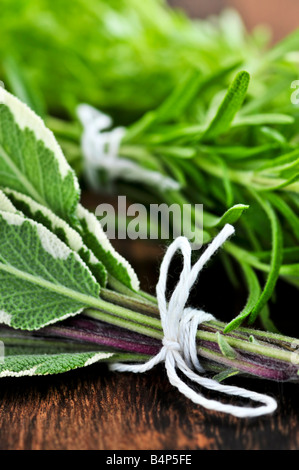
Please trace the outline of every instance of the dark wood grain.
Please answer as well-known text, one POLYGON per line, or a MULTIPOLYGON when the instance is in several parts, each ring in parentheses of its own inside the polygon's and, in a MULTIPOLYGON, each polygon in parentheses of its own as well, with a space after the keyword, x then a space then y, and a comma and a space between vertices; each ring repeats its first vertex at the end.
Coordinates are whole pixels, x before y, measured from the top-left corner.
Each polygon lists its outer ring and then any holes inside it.
POLYGON ((1 381, 0 396, 0 449, 51 450, 59 449, 74 450, 209 450, 278 449, 282 450, 299 448, 299 442, 297 386, 290 384, 263 383, 252 380, 239 380, 237 383, 275 396, 279 402, 279 409, 274 416, 250 420, 241 420, 205 410, 193 404, 169 384, 162 365, 144 375, 122 374, 109 372, 105 365, 94 365, 88 369, 75 371, 60 376, 35 378, 5 379, 1 381))

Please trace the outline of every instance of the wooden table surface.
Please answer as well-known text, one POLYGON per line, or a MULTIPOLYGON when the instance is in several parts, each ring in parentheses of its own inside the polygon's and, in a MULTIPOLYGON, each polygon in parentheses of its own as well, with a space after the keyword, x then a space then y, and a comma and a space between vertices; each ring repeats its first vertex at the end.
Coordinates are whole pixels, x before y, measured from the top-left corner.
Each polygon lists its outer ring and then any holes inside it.
POLYGON ((197 450, 201 449, 210 450, 294 450, 299 448, 298 405, 298 385, 288 384, 267 383, 253 380, 238 380, 234 379, 233 383, 269 394, 278 400, 279 408, 273 416, 242 420, 218 413, 206 411, 188 400, 169 384, 163 366, 159 366, 154 370, 145 374, 117 373, 109 372, 105 364, 97 364, 87 369, 74 371, 53 377, 43 377, 11 379, 1 379, 0 396, 0 450, 7 450, 197 450))

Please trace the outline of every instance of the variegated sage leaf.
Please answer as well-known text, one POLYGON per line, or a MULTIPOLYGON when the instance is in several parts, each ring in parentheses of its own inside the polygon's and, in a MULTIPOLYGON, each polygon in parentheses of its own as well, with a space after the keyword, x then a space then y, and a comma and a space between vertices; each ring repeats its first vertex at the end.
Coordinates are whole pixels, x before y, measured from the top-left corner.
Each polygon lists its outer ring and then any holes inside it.
MULTIPOLYGON (((22 212, 25 216, 30 218, 43 225, 56 235, 74 251, 78 253, 88 266, 95 277, 101 286, 105 286, 107 282, 107 271, 103 263, 96 258, 91 250, 89 250, 83 242, 82 238, 78 232, 62 219, 54 214, 51 210, 38 203, 28 196, 5 187, 4 192, 16 209, 22 212)), ((0 210, 2 210, 1 205, 1 199, 0 202, 0 210)))
POLYGON ((35 354, 9 355, 4 357, 4 361, 0 364, 0 378, 5 377, 39 376, 53 374, 63 373, 75 369, 85 367, 100 361, 105 361, 112 358, 115 354, 108 352, 98 352, 59 353, 55 354, 35 354))
POLYGON ((80 313, 86 306, 97 303, 100 287, 96 280, 82 259, 56 236, 42 225, 20 215, 7 212, 0 211, 0 322, 9 325, 14 328, 33 330, 80 313))
POLYGON ((74 172, 67 162, 53 134, 45 125, 41 119, 26 105, 0 87, 0 185, 5 186, 28 195, 41 204, 50 208, 56 214, 68 222, 75 223, 75 213, 80 194, 79 185, 74 172))
POLYGON ((92 250, 95 255, 105 266, 109 274, 126 286, 136 291, 139 291, 139 281, 136 274, 128 261, 121 256, 113 247, 103 230, 102 226, 95 215, 87 210, 79 204, 77 210, 77 215, 82 227, 82 238, 86 245, 92 250))

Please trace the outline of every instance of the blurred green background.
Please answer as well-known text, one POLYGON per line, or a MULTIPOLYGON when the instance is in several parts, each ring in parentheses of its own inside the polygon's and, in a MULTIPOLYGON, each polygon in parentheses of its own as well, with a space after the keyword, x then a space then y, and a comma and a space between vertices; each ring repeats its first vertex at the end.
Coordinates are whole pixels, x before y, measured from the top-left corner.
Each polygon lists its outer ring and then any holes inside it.
POLYGON ((204 73, 208 73, 235 60, 250 62, 251 57, 256 57, 268 44, 295 28, 297 21, 298 0, 285 0, 281 15, 281 1, 210 0, 206 1, 184 0, 169 0, 170 5, 179 8, 174 11, 164 1, 114 0, 108 1, 98 0, 2 0, 0 22, 1 31, 0 54, 0 78, 8 88, 29 104, 42 116, 48 113, 73 119, 77 103, 87 102, 110 112, 118 122, 130 122, 146 111, 155 107, 165 98, 188 68, 195 68, 204 73), (212 14, 221 12, 227 7, 236 8, 241 14, 242 20, 235 15, 224 14, 208 22, 203 20, 212 14), (261 23, 274 29, 271 37, 268 28, 253 28, 261 23), (246 33, 244 23, 251 34, 246 33))

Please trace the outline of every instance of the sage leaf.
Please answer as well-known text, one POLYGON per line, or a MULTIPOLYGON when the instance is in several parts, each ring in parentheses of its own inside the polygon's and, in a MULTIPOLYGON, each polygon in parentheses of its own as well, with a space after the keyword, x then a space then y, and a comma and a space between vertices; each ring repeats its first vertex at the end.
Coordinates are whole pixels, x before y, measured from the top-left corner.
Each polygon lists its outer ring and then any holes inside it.
MULTIPOLYGON (((103 263, 96 258, 91 250, 84 245, 82 238, 79 233, 63 220, 57 216, 49 209, 41 205, 29 197, 21 193, 5 188, 5 193, 10 199, 16 209, 17 209, 27 217, 43 225, 56 235, 59 239, 65 243, 74 251, 78 253, 88 266, 95 277, 101 286, 105 286, 107 282, 107 272, 103 263)), ((0 209, 5 211, 5 208, 2 209, 0 201, 0 209)))
POLYGON ((104 232, 102 227, 96 216, 79 204, 77 210, 77 216, 82 227, 82 232, 81 232, 83 240, 88 247, 92 250, 97 259, 101 261, 107 269, 108 273, 118 281, 131 289, 135 291, 139 291, 139 281, 135 272, 127 260, 125 259, 115 250, 104 232))
POLYGON ((46 325, 79 313, 89 304, 88 298, 98 299, 100 287, 88 268, 78 255, 42 225, 20 215, 1 211, 0 216, 0 322, 15 328, 30 330, 38 329, 46 325))
POLYGON ((74 172, 68 164, 52 132, 45 126, 43 122, 28 106, 0 87, 0 185, 5 186, 28 195, 41 204, 52 209, 54 213, 67 221, 75 223, 75 213, 80 194, 79 185, 74 172))
POLYGON ((13 204, 10 200, 1 189, 0 192, 0 211, 15 213, 17 213, 17 210, 13 204))
POLYGON ((79 368, 86 367, 100 361, 106 361, 114 356, 114 354, 109 352, 99 352, 95 351, 93 352, 62 353, 54 354, 33 354, 11 355, 5 356, 3 363, 0 363, 0 378, 7 377, 41 376, 45 375, 62 373, 79 368))
POLYGON ((57 233, 73 249, 79 253, 95 275, 101 285, 105 285, 107 280, 107 270, 117 279, 131 289, 139 290, 139 283, 136 275, 128 262, 121 257, 112 247, 96 218, 78 207, 79 193, 79 184, 73 171, 69 166, 51 131, 47 129, 42 120, 26 105, 4 90, 0 88, 0 184, 23 195, 23 202, 18 195, 20 210, 25 212, 28 217, 36 219, 57 233), (82 232, 87 242, 85 247, 80 237, 72 231, 71 227, 80 233, 80 229, 77 217, 79 211, 83 225, 82 232), (94 234, 89 234, 87 220, 94 222, 94 228, 100 236, 100 242, 94 234), (28 199, 24 201, 26 196, 36 202, 38 206, 28 199), (99 254, 100 258, 95 254, 94 249, 99 254))

